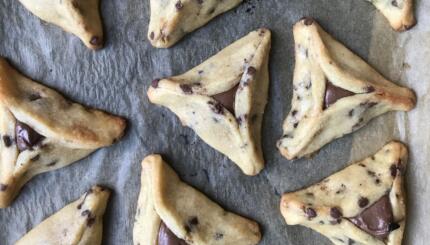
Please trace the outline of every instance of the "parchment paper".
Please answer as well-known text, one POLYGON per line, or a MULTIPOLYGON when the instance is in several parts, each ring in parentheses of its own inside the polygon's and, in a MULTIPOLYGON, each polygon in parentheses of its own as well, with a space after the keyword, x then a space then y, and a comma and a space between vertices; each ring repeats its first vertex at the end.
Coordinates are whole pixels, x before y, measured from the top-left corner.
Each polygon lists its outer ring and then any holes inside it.
POLYGON ((217 18, 204 27, 189 35, 171 49, 156 49, 151 47, 146 39, 149 16, 149 0, 103 0, 101 6, 107 42, 105 48, 97 52, 90 51, 77 38, 39 20, 16 1, 0 0, 0 55, 7 57, 20 71, 32 78, 56 89, 75 101, 129 118, 129 125, 126 136, 119 142, 63 169, 40 175, 27 184, 11 207, 0 210, 0 245, 10 245, 47 217, 79 197, 95 183, 110 187, 113 191, 105 217, 103 244, 132 244, 132 230, 140 182, 140 161, 149 153, 161 153, 183 180, 197 188, 227 209, 257 220, 261 226, 263 234, 262 245, 287 244, 292 245, 331 244, 322 236, 302 226, 286 226, 279 212, 279 201, 281 193, 305 187, 322 179, 347 165, 350 160, 360 159, 376 152, 383 144, 392 139, 399 139, 408 143, 411 151, 411 159, 408 171, 409 213, 405 244, 424 245, 430 240, 429 188, 430 124, 430 68, 430 2, 417 0, 418 26, 403 35, 393 32, 381 14, 368 2, 359 0, 247 0, 239 7, 217 18), (289 161, 281 157, 274 144, 282 134, 281 125, 290 108, 294 54, 292 25, 303 16, 313 16, 331 34, 366 60, 389 79, 413 88, 418 94, 418 107, 410 113, 390 113, 378 118, 356 133, 335 141, 325 147, 314 158, 289 161), (257 177, 247 177, 228 159, 205 144, 190 129, 181 127, 179 120, 166 109, 149 104, 146 91, 152 79, 181 73, 197 65, 229 44, 262 25, 274 31, 270 65, 271 79, 269 103, 266 110, 264 123, 263 144, 267 166, 257 177))

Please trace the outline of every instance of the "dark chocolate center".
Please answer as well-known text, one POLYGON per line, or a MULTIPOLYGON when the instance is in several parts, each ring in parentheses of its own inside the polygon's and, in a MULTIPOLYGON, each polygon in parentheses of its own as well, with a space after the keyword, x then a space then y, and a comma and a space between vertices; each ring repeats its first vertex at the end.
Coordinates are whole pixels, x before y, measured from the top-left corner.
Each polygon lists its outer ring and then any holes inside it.
POLYGON ((19 150, 19 151, 32 150, 33 147, 39 143, 44 139, 44 137, 36 132, 36 131, 26 124, 25 124, 21 122, 17 121, 15 128, 16 140, 17 146, 19 150))
POLYGON ((361 229, 374 236, 382 240, 386 239, 395 226, 398 228, 398 225, 394 224, 394 219, 392 209, 388 194, 380 199, 369 207, 353 218, 349 218, 349 220, 361 229))
POLYGON ((238 84, 229 90, 212 96, 212 97, 220 103, 228 110, 232 113, 234 114, 235 113, 234 108, 234 104, 237 90, 239 86, 239 84, 238 84))
POLYGON ((333 104, 338 100, 342 98, 354 95, 355 93, 349 91, 342 88, 336 86, 330 82, 331 81, 326 80, 326 88, 324 102, 324 109, 326 109, 331 105, 333 104))
POLYGON ((183 240, 177 237, 164 223, 165 222, 161 222, 161 223, 158 235, 158 245, 187 245, 187 243, 183 240))

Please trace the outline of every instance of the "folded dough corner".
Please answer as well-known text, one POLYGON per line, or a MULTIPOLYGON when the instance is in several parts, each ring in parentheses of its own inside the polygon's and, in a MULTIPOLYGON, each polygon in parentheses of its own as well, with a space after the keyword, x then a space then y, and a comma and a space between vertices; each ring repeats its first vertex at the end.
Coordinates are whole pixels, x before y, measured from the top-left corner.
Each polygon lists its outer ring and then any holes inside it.
POLYGON ((110 194, 109 190, 99 186, 94 186, 79 199, 65 207, 43 221, 14 244, 17 245, 68 245, 72 244, 87 245, 101 245, 102 241, 103 225, 103 217, 110 194))
POLYGON ((134 244, 143 244, 152 245, 179 244, 184 245, 188 244, 199 245, 220 244, 253 245, 257 244, 261 238, 259 227, 257 223, 225 210, 192 187, 181 181, 177 175, 163 160, 160 155, 149 155, 142 161, 141 188, 137 208, 133 233, 134 244))
POLYGON ((310 18, 303 18, 293 28, 295 44, 295 66, 293 82, 293 96, 291 104, 291 110, 283 124, 283 137, 276 143, 282 155, 289 159, 293 159, 308 156, 317 151, 325 145, 333 140, 355 131, 366 125, 370 120, 388 111, 409 111, 415 107, 416 99, 414 92, 409 89, 401 87, 386 79, 359 57, 333 38, 320 27, 316 21, 310 18))
POLYGON ((397 245, 401 245, 406 222, 406 196, 404 188, 404 180, 408 155, 407 148, 400 142, 390 142, 381 149, 374 155, 363 160, 352 164, 344 169, 309 187, 301 190, 283 195, 280 206, 281 212, 287 224, 292 225, 302 225, 317 231, 328 238, 335 244, 397 245))
POLYGON ((158 0, 150 0, 150 6, 151 10, 149 27, 148 32, 148 39, 154 47, 161 48, 166 48, 170 47, 180 40, 185 35, 201 27, 217 16, 231 9, 240 4, 243 0, 203 0, 166 0, 162 1, 158 0))
POLYGON ((259 29, 238 40, 201 64, 181 75, 167 78, 154 80, 147 93, 151 102, 168 108, 179 117, 183 125, 192 128, 202 140, 212 147, 225 155, 238 165, 246 175, 257 175, 264 168, 264 161, 261 146, 261 127, 268 94, 269 80, 268 66, 271 41, 270 31, 266 29, 259 29))
POLYGON ((6 60, 0 57, 0 200, 0 208, 7 207, 18 194, 23 185, 36 175, 64 167, 85 157, 99 148, 109 146, 122 137, 126 124, 125 120, 119 117, 110 115, 102 111, 86 108, 76 103, 71 102, 55 91, 23 76, 8 64, 6 60))
POLYGON ((366 0, 371 2, 386 18, 389 22, 393 29, 397 31, 405 31, 411 29, 416 23, 414 11, 414 0, 376 0, 378 1, 366 0))
POLYGON ((42 20, 60 27, 64 30, 79 37, 86 46, 91 49, 97 49, 102 48, 104 43, 103 36, 103 30, 102 23, 99 11, 99 0, 63 0, 59 1, 45 0, 40 0, 36 1, 32 0, 19 0, 27 9, 42 20))

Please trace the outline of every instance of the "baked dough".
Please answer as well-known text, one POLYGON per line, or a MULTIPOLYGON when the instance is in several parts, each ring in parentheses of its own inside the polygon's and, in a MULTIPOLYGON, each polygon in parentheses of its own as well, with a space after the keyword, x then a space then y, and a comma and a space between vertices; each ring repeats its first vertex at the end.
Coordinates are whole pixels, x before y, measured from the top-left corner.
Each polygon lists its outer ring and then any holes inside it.
POLYGON ((110 191, 102 187, 94 186, 78 200, 68 205, 53 215, 46 219, 18 241, 14 245, 70 245, 74 244, 79 245, 100 245, 102 241, 103 221, 103 217, 110 193, 110 191))
MULTIPOLYGON (((318 183, 305 189, 283 195, 281 202, 281 211, 288 225, 304 225, 317 231, 327 237, 336 245, 401 245, 405 225, 406 215, 405 193, 403 185, 408 154, 406 147, 402 144, 397 142, 391 142, 378 151, 375 155, 353 164, 318 183), (384 227, 382 222, 376 222, 381 230, 385 229, 385 236, 379 238, 364 230, 354 223, 360 213, 366 212, 371 208, 375 209, 375 203, 385 198, 391 207, 384 207, 391 216, 389 225, 384 227)), ((375 210, 373 214, 367 214, 367 219, 373 219, 368 216, 378 217, 384 211, 380 208, 375 210)))
POLYGON ((217 16, 233 8, 242 2, 242 0, 169 0, 150 0, 151 13, 148 34, 148 38, 153 46, 159 48, 166 48, 170 47, 180 40, 185 35, 204 25, 217 16))
POLYGON ((41 19, 49 23, 57 25, 66 31, 78 36, 87 47, 91 49, 98 49, 102 47, 104 42, 103 39, 103 31, 101 19, 99 11, 99 0, 19 0, 28 10, 41 19))
POLYGON ((268 29, 259 29, 232 44, 201 64, 181 75, 153 81, 148 91, 149 100, 153 103, 167 107, 178 116, 182 124, 191 128, 208 144, 228 157, 240 167, 246 175, 257 175, 265 165, 261 148, 261 126, 267 98, 269 81, 268 63, 271 35, 268 29))
POLYGON ((53 90, 37 83, 23 76, 10 66, 5 59, 0 57, 0 184, 0 208, 8 207, 23 185, 36 175, 45 172, 64 167, 88 155, 99 148, 111 145, 122 136, 126 124, 124 119, 94 109, 90 109, 69 101, 53 90))
POLYGON ((414 3, 413 5, 414 0, 366 0, 373 4, 388 20, 393 29, 397 31, 403 31, 408 30, 416 24, 416 20, 414 14, 414 3))
POLYGON ((294 34, 296 59, 293 83, 293 94, 291 110, 284 122, 283 128, 284 134, 277 144, 282 155, 289 159, 293 159, 311 155, 325 145, 335 139, 357 130, 365 125, 373 118, 386 112, 395 110, 408 111, 415 107, 416 99, 415 94, 410 90, 396 85, 386 79, 356 55, 328 34, 312 18, 304 18, 295 24, 293 30, 294 34))
POLYGON ((141 188, 136 215, 133 234, 134 245, 165 245, 159 242, 159 233, 161 225, 166 226, 173 234, 179 240, 179 244, 208 245, 251 245, 256 244, 260 241, 261 237, 258 224, 252 221, 232 213, 226 211, 194 188, 181 181, 177 175, 162 159, 160 155, 149 155, 142 162, 141 188))

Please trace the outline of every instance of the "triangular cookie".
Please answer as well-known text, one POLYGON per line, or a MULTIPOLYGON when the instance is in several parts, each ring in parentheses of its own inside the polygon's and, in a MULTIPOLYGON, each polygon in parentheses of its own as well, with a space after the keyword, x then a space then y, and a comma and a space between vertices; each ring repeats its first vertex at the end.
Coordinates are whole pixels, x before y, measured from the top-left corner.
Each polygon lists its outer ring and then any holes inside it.
POLYGON ((378 1, 370 0, 366 0, 373 4, 388 20, 391 26, 397 31, 403 31, 407 30, 411 28, 416 24, 416 20, 414 14, 414 7, 413 0, 376 0, 378 1))
POLYGON ((185 35, 204 25, 215 17, 233 8, 242 2, 242 0, 169 0, 162 1, 158 0, 150 0, 151 13, 148 34, 148 38, 153 46, 159 48, 166 48, 173 45, 185 35))
POLYGON ((28 10, 38 17, 47 22, 57 25, 66 31, 78 36, 87 47, 93 49, 98 49, 102 47, 104 42, 103 39, 103 29, 99 9, 99 0, 59 0, 55 1, 49 0, 40 0, 36 1, 32 0, 19 0, 28 10))
POLYGON ((163 160, 160 155, 150 155, 145 158, 142 163, 141 188, 136 215, 133 234, 134 245, 153 244, 179 244, 184 245, 188 244, 199 245, 251 245, 256 244, 260 241, 261 237, 258 224, 252 221, 232 213, 226 211, 194 188, 181 181, 177 175, 163 160))
POLYGON ((20 239, 15 245, 69 245, 73 244, 86 245, 100 245, 102 241, 103 225, 103 217, 110 193, 110 191, 102 187, 94 186, 78 200, 68 205, 56 213, 45 220, 20 239))
POLYGON ((0 57, 0 186, 0 208, 8 206, 19 192, 22 186, 34 176, 41 173, 64 167, 88 155, 96 149, 110 145, 122 136, 126 124, 124 119, 96 110, 87 108, 67 100, 58 93, 23 76, 10 66, 5 59, 0 57))
POLYGON ((317 231, 327 237, 335 244, 339 245, 352 244, 375 245, 401 245, 405 225, 406 215, 405 192, 403 188, 404 177, 408 155, 406 147, 402 144, 397 142, 391 142, 385 146, 373 156, 356 163, 330 176, 319 183, 305 189, 296 192, 284 194, 281 201, 281 211, 288 225, 304 225, 317 231))
POLYGON ((151 102, 167 107, 179 117, 183 124, 191 128, 208 144, 228 157, 240 167, 245 174, 252 175, 258 174, 264 166, 264 161, 261 146, 261 125, 267 99, 269 80, 268 63, 271 35, 268 29, 259 29, 232 44, 198 66, 181 75, 154 81, 147 93, 151 102))
POLYGON ((356 55, 324 31, 313 19, 305 18, 294 25, 294 34, 296 54, 296 61, 293 82, 293 94, 291 110, 284 123, 283 127, 284 133, 282 138, 277 145, 281 153, 288 159, 292 159, 310 155, 333 140, 355 131, 367 124, 371 119, 386 112, 395 110, 404 111, 409 111, 415 106, 416 100, 414 93, 410 90, 396 85, 386 79, 356 55))

